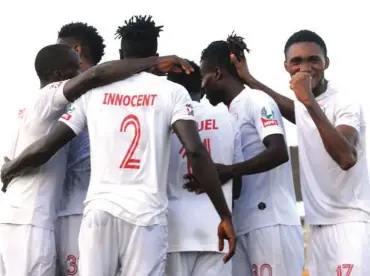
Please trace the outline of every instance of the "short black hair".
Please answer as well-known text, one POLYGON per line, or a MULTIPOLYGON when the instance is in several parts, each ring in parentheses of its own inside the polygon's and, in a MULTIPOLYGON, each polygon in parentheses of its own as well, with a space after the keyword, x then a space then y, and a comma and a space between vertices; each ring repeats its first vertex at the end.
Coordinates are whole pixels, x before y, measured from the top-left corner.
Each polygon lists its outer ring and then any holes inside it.
POLYGON ((244 54, 244 50, 249 53, 250 51, 247 47, 246 43, 244 42, 244 38, 237 36, 234 32, 230 35, 229 35, 226 41, 221 40, 212 42, 207 48, 202 51, 201 57, 201 61, 205 61, 208 65, 222 68, 226 70, 233 76, 239 78, 239 76, 234 65, 232 63, 230 59, 230 54, 233 53, 239 60, 244 54))
POLYGON ((162 30, 163 26, 156 26, 155 22, 152 20, 152 16, 132 16, 128 21, 126 20, 124 25, 119 27, 116 32, 116 38, 121 39, 121 49, 124 54, 124 57, 138 58, 142 58, 157 55, 158 41, 159 34, 162 30))
POLYGON ((63 71, 67 69, 71 68, 71 66, 75 66, 75 61, 69 52, 73 50, 67 45, 63 44, 53 44, 45 47, 40 50, 36 56, 35 61, 35 69, 38 76, 41 80, 51 80, 55 71, 63 71))
POLYGON ((82 52, 89 54, 85 58, 90 60, 95 65, 99 63, 104 55, 104 51, 106 46, 102 37, 98 32, 96 28, 85 23, 79 22, 73 22, 63 26, 58 33, 58 39, 73 39, 79 42, 84 50, 86 50, 82 52))
POLYGON ((297 32, 290 36, 285 45, 284 50, 285 55, 286 55, 290 47, 294 44, 304 42, 309 42, 316 43, 321 48, 323 52, 325 57, 327 56, 327 49, 326 45, 324 41, 319 35, 312 31, 308 30, 301 30, 297 32))
POLYGON ((179 84, 185 87, 189 93, 190 94, 197 94, 201 93, 201 78, 200 69, 198 65, 193 61, 188 61, 194 70, 194 71, 189 74, 187 74, 183 71, 180 73, 173 72, 169 72, 167 75, 167 79, 171 81, 179 84))

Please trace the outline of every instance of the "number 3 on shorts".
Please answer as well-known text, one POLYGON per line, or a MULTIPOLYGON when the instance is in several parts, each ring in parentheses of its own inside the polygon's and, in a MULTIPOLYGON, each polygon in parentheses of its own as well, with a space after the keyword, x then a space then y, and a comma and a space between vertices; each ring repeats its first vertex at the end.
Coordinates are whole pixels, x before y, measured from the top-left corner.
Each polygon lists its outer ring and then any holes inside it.
POLYGON ((134 154, 138 146, 141 136, 141 127, 139 119, 136 115, 132 114, 128 115, 122 120, 120 128, 120 132, 125 132, 129 128, 127 127, 132 127, 134 131, 134 136, 128 149, 120 165, 121 170, 122 169, 140 169, 140 159, 136 159, 134 158, 134 154))

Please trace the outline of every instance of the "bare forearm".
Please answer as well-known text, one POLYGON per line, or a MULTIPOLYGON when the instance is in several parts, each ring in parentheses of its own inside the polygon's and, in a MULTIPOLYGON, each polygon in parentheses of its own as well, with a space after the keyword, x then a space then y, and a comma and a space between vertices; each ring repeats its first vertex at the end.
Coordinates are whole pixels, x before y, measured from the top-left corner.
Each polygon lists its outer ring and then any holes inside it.
MULTIPOLYGON (((254 80, 252 81, 248 81, 248 85, 253 89, 255 89, 260 90, 264 92, 274 99, 275 102, 277 103, 281 113, 283 117, 292 123, 295 124, 294 102, 294 101, 276 92, 264 84, 258 81, 258 80, 254 80)), ((246 80, 245 82, 244 80, 245 84, 247 84, 246 80)))
MULTIPOLYGON (((7 175, 11 176, 15 176, 21 174, 26 171, 30 169, 34 169, 39 167, 45 163, 53 156, 55 152, 54 153, 46 150, 38 143, 34 143, 27 148, 16 158, 12 160, 7 172, 7 175)), ((38 141, 42 141, 42 139, 38 141)))
POLYGON ((275 168, 280 165, 288 161, 289 157, 286 149, 268 148, 262 152, 254 157, 246 161, 239 163, 231 165, 232 169, 232 173, 234 177, 240 176, 260 173, 268 171, 275 168))
POLYGON ((80 75, 68 81, 66 85, 65 94, 66 98, 71 102, 73 101, 88 91, 94 88, 112 83, 118 81, 123 80, 135 74, 148 69, 156 65, 157 57, 148 57, 150 58, 130 59, 118 60, 106 62, 93 67, 89 69, 80 75))
POLYGON ((325 148, 328 153, 331 157, 343 170, 347 170, 353 166, 357 162, 356 154, 356 150, 354 146, 333 126, 319 106, 316 101, 313 101, 311 106, 306 107, 319 132, 325 148))
POLYGON ((209 197, 221 218, 230 217, 231 215, 230 211, 227 205, 221 186, 220 180, 219 180, 216 168, 209 155, 206 149, 203 147, 198 149, 196 153, 192 154, 188 154, 188 159, 190 162, 193 173, 195 177, 209 197))

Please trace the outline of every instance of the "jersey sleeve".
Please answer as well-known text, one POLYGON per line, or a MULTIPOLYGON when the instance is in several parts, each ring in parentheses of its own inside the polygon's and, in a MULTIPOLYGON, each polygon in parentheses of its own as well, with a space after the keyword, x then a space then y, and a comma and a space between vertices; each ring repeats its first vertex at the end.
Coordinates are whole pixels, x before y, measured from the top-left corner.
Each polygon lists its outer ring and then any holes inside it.
POLYGON ((346 100, 342 99, 338 102, 338 106, 336 107, 335 118, 335 127, 339 126, 340 125, 345 125, 350 126, 354 128, 359 132, 360 131, 361 119, 361 104, 349 99, 346 100))
POLYGON ((241 141, 241 139, 240 133, 241 132, 237 131, 235 136, 234 145, 234 149, 233 164, 239 163, 244 161, 242 150, 241 141))
POLYGON ((191 120, 195 121, 193 104, 189 94, 184 87, 179 87, 174 96, 172 116, 171 121, 171 125, 175 123, 176 121, 181 120, 191 120))
POLYGON ((84 95, 78 99, 73 103, 70 104, 66 113, 62 115, 59 121, 64 123, 65 124, 74 131, 75 134, 78 135, 84 131, 86 127, 87 120, 86 119, 86 108, 85 101, 86 95, 84 95))
POLYGON ((283 123, 282 116, 278 107, 275 101, 271 98, 266 95, 262 94, 260 95, 256 95, 250 110, 252 119, 254 123, 261 140, 262 142, 265 137, 274 134, 284 134, 283 127, 283 123))

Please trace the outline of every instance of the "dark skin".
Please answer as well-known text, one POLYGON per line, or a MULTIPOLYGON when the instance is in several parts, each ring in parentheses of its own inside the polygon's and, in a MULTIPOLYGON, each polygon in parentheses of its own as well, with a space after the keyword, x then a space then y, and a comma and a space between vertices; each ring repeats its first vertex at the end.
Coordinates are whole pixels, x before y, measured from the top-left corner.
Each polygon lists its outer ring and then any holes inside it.
MULTIPOLYGON (((241 191, 242 187, 241 186, 242 180, 241 176, 240 176, 233 179, 233 185, 232 196, 233 200, 239 199, 241 191)), ((200 93, 194 93, 190 94, 190 96, 193 101, 200 102, 204 95, 205 94, 203 87, 199 92, 200 93)), ((220 173, 220 168, 221 170, 220 164, 216 164, 216 167, 219 175, 222 177, 225 174, 220 173)), ((195 190, 188 187, 189 183, 188 183, 184 185, 184 188, 187 189, 191 192, 195 190)), ((188 180, 194 179, 193 177, 189 175, 185 175, 184 178, 188 180)), ((224 179, 220 178, 221 184, 225 184, 228 183, 228 180, 225 181, 224 179)), ((205 191, 200 189, 199 189, 195 191, 198 193, 203 192, 205 191)), ((230 174, 229 179, 233 178, 230 174)))
MULTIPOLYGON (((315 43, 309 42, 302 42, 291 45, 286 54, 286 59, 284 63, 285 69, 291 75, 290 87, 293 91, 297 99, 305 106, 317 128, 327 152, 342 170, 348 170, 356 164, 357 160, 357 151, 356 146, 358 142, 358 131, 351 126, 345 125, 340 125, 336 127, 330 122, 320 107, 315 98, 325 92, 327 88, 327 81, 324 76, 324 72, 328 67, 330 63, 329 59, 324 53, 320 46, 315 43)), ((255 79, 249 72, 245 59, 238 61, 233 54, 231 59, 237 69, 238 73, 242 78, 246 84, 253 88, 261 90, 273 97, 278 104, 283 116, 290 121, 295 123, 294 112, 294 102, 291 100, 275 92, 255 79)))
MULTIPOLYGON (((266 148, 263 152, 252 158, 243 162, 231 165, 216 164, 217 166, 220 178, 223 183, 231 179, 245 175, 259 173, 268 171, 288 161, 289 158, 285 141, 283 135, 279 134, 273 134, 264 138, 263 142, 266 148)), ((207 97, 212 105, 216 105, 221 102, 227 105, 229 105, 234 98, 244 89, 244 84, 221 68, 208 66, 206 62, 202 62, 200 67, 203 81, 201 81, 207 97)), ((199 185, 194 181, 189 181, 185 186, 190 190, 200 192, 199 185)))
MULTIPOLYGON (((232 225, 231 214, 226 202, 217 173, 215 166, 210 157, 199 136, 197 126, 194 121, 182 120, 178 120, 172 126, 180 141, 186 150, 188 159, 194 174, 211 200, 221 219, 218 229, 219 243, 219 250, 222 251, 224 247, 224 239, 228 240, 229 244, 229 251, 224 257, 224 263, 228 262, 235 253, 236 243, 236 236, 232 225)), ((9 162, 4 164, 1 173, 2 180, 5 186, 10 182, 12 178, 23 173, 40 166, 45 163, 62 147, 74 138, 76 135, 68 126, 59 121, 50 133, 29 146, 16 158, 9 162)), ((162 73, 174 69, 173 63, 163 62, 154 67, 162 73)), ((131 61, 128 58, 119 62, 131 61)), ((136 70, 130 72, 134 74, 136 70)))
POLYGON ((69 46, 75 50, 79 55, 81 60, 80 67, 82 71, 84 71, 97 64, 92 64, 94 63, 90 61, 92 60, 88 58, 87 59, 88 53, 84 53, 82 50, 82 47, 80 42, 72 38, 58 38, 57 43, 58 44, 64 44, 69 46))

